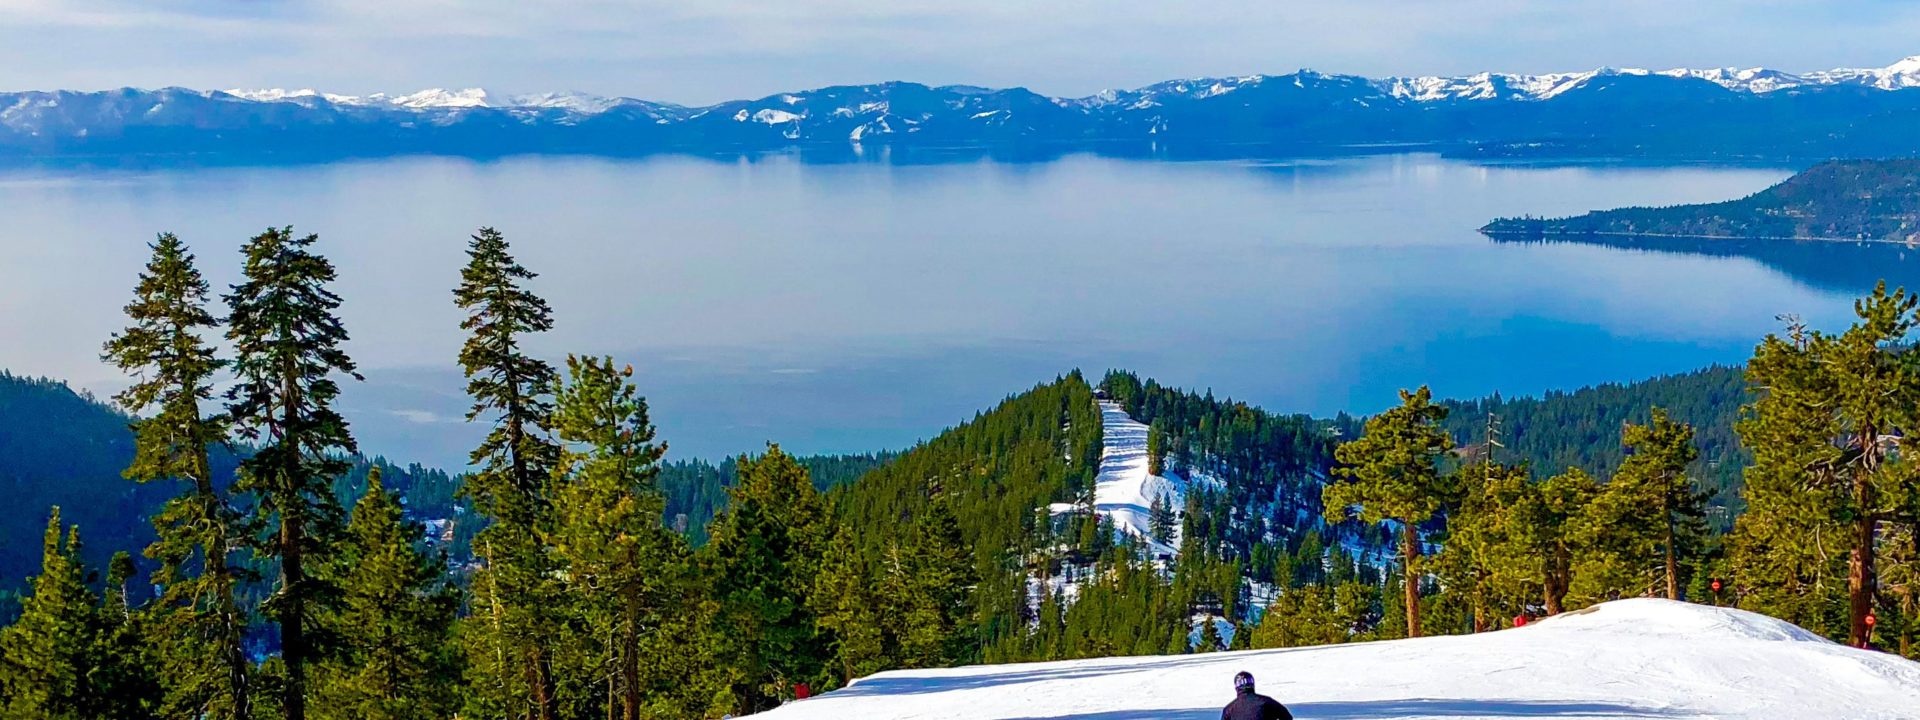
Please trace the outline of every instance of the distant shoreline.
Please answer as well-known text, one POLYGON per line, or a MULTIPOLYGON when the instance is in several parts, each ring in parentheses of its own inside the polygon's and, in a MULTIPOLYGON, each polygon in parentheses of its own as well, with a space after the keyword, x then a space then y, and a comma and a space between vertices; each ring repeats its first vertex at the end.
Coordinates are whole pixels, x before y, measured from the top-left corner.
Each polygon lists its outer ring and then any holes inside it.
MULTIPOLYGON (((1636 237, 1672 239, 1789 241, 1794 242, 1814 242, 1848 244, 1875 244, 1920 247, 1920 241, 1911 241, 1883 238, 1856 238, 1825 236, 1785 236, 1667 233, 1615 231, 1582 231, 1560 230, 1534 231, 1482 228, 1478 232, 1490 236, 1554 239, 1593 236, 1632 238, 1636 237)), ((1494 222, 1511 220, 1503 218, 1494 222)))

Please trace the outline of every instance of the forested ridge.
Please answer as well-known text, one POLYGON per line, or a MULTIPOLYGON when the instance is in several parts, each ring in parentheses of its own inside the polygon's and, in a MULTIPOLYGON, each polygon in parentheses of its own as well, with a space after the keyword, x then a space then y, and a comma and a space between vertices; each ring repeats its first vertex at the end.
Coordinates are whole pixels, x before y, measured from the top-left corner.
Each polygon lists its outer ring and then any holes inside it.
POLYGON ((1734 428, 1742 406, 1751 399, 1742 367, 1717 366, 1627 383, 1605 383, 1570 391, 1550 391, 1539 397, 1504 398, 1498 395, 1472 400, 1450 400, 1440 403, 1450 411, 1443 425, 1457 446, 1472 452, 1483 452, 1491 422, 1494 441, 1502 445, 1496 450, 1511 462, 1523 463, 1537 472, 1552 473, 1575 467, 1600 477, 1623 462, 1629 449, 1620 441, 1621 430, 1627 423, 1648 423, 1653 408, 1661 408, 1673 418, 1693 427, 1700 456, 1688 467, 1688 474, 1699 488, 1711 494, 1713 504, 1737 513, 1742 472, 1752 461, 1751 453, 1740 445, 1734 428))
POLYGON ((320 238, 273 227, 245 242, 243 279, 216 297, 183 240, 161 234, 103 357, 134 380, 109 409, 56 383, 0 376, 9 451, 47 453, 17 432, 54 418, 75 423, 60 449, 100 456, 11 463, 6 479, 27 498, 73 501, 47 510, 38 565, 0 639, 0 718, 695 718, 754 712, 882 670, 1015 661, 1293 646, 1488 630, 1621 597, 1649 596, 1738 606, 1783 617, 1838 640, 1919 655, 1920 488, 1902 453, 1920 391, 1911 335, 1920 322, 1915 296, 1882 288, 1859 301, 1854 325, 1831 333, 1792 324, 1762 340, 1749 364, 1523 400, 1437 401, 1426 387, 1402 391, 1399 404, 1370 418, 1286 416, 1114 370, 1095 385, 1076 370, 1042 383, 900 454, 797 458, 774 446, 720 463, 669 463, 635 370, 604 356, 534 357, 521 348, 557 321, 500 232, 475 233, 453 294, 467 338, 458 356, 482 439, 463 477, 366 461, 332 400, 358 378, 320 238), (1146 470, 1180 491, 1153 496, 1150 528, 1122 530, 1098 502, 1104 400, 1146 426, 1146 470), (105 544, 74 519, 99 510, 105 544))
MULTIPOLYGON (((87 559, 102 567, 113 550, 140 547, 154 538, 150 519, 169 495, 163 487, 129 482, 121 476, 134 456, 134 436, 128 425, 134 419, 89 394, 54 379, 21 377, 0 369, 0 483, 21 509, 62 506, 65 520, 88 529, 87 559)), ((336 495, 345 500, 357 499, 364 490, 369 471, 376 466, 384 473, 386 488, 407 498, 407 513, 421 522, 434 521, 437 528, 456 516, 457 479, 442 470, 411 464, 401 465, 380 456, 353 455, 351 469, 332 483, 336 495)), ((45 519, 37 512, 8 512, 0 524, 0 583, 10 590, 39 568, 39 544, 21 541, 41 534, 45 519)), ((239 461, 233 450, 245 447, 214 449, 209 460, 221 485, 229 484, 239 461)))
POLYGON ((1550 236, 1602 234, 1757 239, 1874 240, 1904 242, 1920 241, 1920 159, 1888 159, 1884 160, 1832 160, 1815 165, 1774 186, 1744 198, 1715 203, 1659 207, 1636 207, 1598 211, 1574 217, 1551 219, 1525 217, 1496 219, 1481 230, 1494 235, 1550 236))

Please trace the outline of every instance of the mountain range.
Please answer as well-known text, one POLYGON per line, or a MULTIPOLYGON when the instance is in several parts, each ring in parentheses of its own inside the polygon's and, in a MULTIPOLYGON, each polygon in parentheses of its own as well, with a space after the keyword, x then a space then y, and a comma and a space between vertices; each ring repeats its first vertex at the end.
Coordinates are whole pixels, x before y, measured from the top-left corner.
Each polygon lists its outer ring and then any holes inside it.
POLYGON ((1895 155, 1920 152, 1920 137, 1909 130, 1920 104, 1920 55, 1884 67, 1792 73, 1760 68, 1646 70, 1605 68, 1573 73, 1374 78, 1313 72, 1179 80, 1079 97, 1049 97, 1024 88, 933 86, 904 82, 829 87, 695 107, 630 98, 568 93, 505 95, 475 89, 355 96, 307 90, 145 90, 0 92, 0 158, 31 159, 188 155, 264 161, 426 153, 481 156, 527 153, 634 155, 662 152, 717 153, 803 148, 852 153, 880 147, 1090 149, 1112 153, 1261 155, 1427 149, 1463 156, 1790 160, 1841 155, 1895 155))

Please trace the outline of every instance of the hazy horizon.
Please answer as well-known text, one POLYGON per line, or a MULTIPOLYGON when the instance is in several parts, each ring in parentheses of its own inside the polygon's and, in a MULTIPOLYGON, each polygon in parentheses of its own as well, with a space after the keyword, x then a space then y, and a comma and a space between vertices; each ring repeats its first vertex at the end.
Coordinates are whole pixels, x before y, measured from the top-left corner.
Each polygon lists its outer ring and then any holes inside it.
POLYGON ((120 0, 0 0, 0 89, 30 90, 181 86, 200 89, 307 88, 352 95, 475 87, 508 94, 574 91, 696 105, 824 86, 903 80, 925 83, 1028 88, 1047 95, 1074 97, 1183 77, 1279 74, 1301 69, 1375 77, 1581 71, 1601 67, 1766 67, 1795 72, 1846 67, 1881 67, 1920 52, 1920 6, 1876 0, 1848 3, 1795 0, 1712 0, 1680 6, 1646 0, 1600 3, 1463 0, 1418 3, 1344 2, 1154 4, 1069 1, 1037 9, 999 0, 957 6, 920 0, 881 5, 835 0, 798 5, 750 0, 680 3, 577 0, 532 5, 489 0, 443 0, 402 4, 347 0, 225 2, 184 0, 157 5, 120 0), (1805 41, 1842 36, 1846 43, 1805 41))

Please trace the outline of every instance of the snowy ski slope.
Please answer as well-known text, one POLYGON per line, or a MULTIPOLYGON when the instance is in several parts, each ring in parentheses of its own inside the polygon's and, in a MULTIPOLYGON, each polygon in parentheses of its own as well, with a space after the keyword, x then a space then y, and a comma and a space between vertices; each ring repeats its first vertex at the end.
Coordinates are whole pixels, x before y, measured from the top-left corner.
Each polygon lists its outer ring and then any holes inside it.
MULTIPOLYGON (((1154 554, 1174 555, 1179 545, 1178 528, 1170 545, 1151 541, 1151 507, 1156 498, 1165 498, 1177 512, 1184 508, 1186 483, 1179 479, 1150 474, 1147 449, 1149 429, 1147 425, 1133 420, 1119 404, 1109 401, 1100 401, 1103 430, 1103 452, 1096 480, 1095 497, 1096 513, 1112 519, 1117 531, 1147 541, 1154 554)), ((1055 515, 1076 510, 1071 503, 1056 503, 1050 508, 1055 515)))
POLYGON ((1638 718, 1784 718, 1840 720, 1920 720, 1920 664, 1885 654, 1839 646, 1782 621, 1743 611, 1648 599, 1616 601, 1515 629, 1482 634, 1293 649, 886 672, 856 681, 850 687, 758 716, 774 720, 1214 720, 1232 695, 1230 677, 1239 669, 1254 673, 1263 691, 1284 702, 1301 720, 1532 718, 1560 720, 1638 718))

